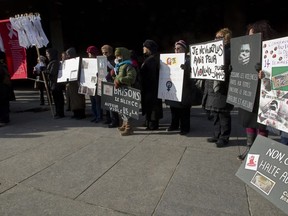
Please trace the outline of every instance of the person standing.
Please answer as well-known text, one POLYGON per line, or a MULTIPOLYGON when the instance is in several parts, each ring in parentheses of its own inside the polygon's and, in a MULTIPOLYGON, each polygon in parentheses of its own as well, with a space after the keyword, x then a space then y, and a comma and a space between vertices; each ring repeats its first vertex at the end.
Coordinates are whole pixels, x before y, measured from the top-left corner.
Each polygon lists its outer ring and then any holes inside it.
POLYGON ((156 42, 152 40, 148 39, 143 44, 143 49, 144 59, 142 64, 140 68, 141 92, 141 97, 142 115, 145 116, 146 124, 146 130, 157 130, 159 127, 159 120, 163 118, 163 112, 162 99, 158 98, 159 75, 160 63, 160 56, 158 52, 158 46, 156 42))
POLYGON ((58 75, 60 64, 60 63, 57 50, 53 48, 50 48, 46 49, 46 56, 48 60, 48 61, 46 72, 49 80, 49 87, 52 93, 52 95, 55 107, 55 113, 54 118, 57 119, 65 117, 64 112, 64 96, 63 92, 64 86, 62 83, 57 83, 58 75))
MULTIPOLYGON (((259 81, 258 79, 257 89, 256 93, 255 100, 252 112, 247 111, 243 109, 239 108, 239 112, 238 116, 239 122, 245 129, 246 131, 247 140, 246 147, 245 151, 241 154, 237 156, 237 159, 242 160, 244 160, 258 134, 267 137, 268 135, 268 131, 266 125, 261 124, 257 122, 258 111, 259 107, 260 89, 260 83, 261 85, 260 78, 261 78, 259 74, 259 81)), ((261 20, 249 25, 248 25, 246 34, 248 35, 252 35, 257 33, 261 33, 261 37, 262 41, 263 41, 275 38, 277 36, 276 31, 272 28, 267 20, 261 20)), ((258 73, 258 75, 261 70, 261 61, 259 64, 255 65, 255 68, 258 73)))
POLYGON ((230 64, 231 57, 230 40, 232 37, 232 31, 228 28, 223 28, 216 32, 215 39, 224 39, 224 63, 223 67, 225 75, 224 81, 210 80, 205 80, 204 95, 203 93, 202 107, 213 115, 213 126, 214 128, 213 133, 213 137, 207 139, 208 142, 215 142, 217 148, 226 146, 229 142, 231 131, 231 111, 234 107, 232 104, 226 103, 229 85, 229 81, 231 72, 231 68, 230 64))
POLYGON ((46 57, 41 55, 37 58, 37 63, 34 67, 33 69, 33 73, 36 77, 35 83, 35 87, 39 90, 40 100, 40 105, 45 105, 44 95, 45 87, 44 81, 43 78, 43 74, 44 76, 46 75, 42 73, 46 67, 46 57))
POLYGON ((196 99, 196 89, 195 80, 190 78, 191 69, 190 62, 190 58, 187 54, 187 46, 185 41, 184 40, 180 40, 176 42, 175 43, 174 48, 174 52, 177 53, 185 53, 185 61, 183 65, 181 65, 181 67, 184 71, 183 84, 182 97, 181 102, 173 101, 169 100, 165 100, 165 103, 170 106, 171 116, 171 123, 169 127, 168 127, 166 131, 174 131, 179 129, 180 126, 180 135, 184 135, 190 132, 190 113, 191 107, 193 103, 196 99))
MULTIPOLYGON (((107 82, 111 82, 113 83, 114 81, 110 73, 111 69, 113 72, 115 65, 115 56, 113 52, 113 47, 109 45, 106 44, 101 47, 101 49, 102 55, 107 57, 107 75, 105 78, 107 82)), ((119 116, 118 112, 107 110, 106 111, 106 120, 104 123, 108 124, 109 129, 110 128, 114 128, 119 127, 119 116)))
MULTIPOLYGON (((130 51, 127 48, 123 47, 119 47, 115 49, 115 56, 118 63, 115 65, 113 77, 114 83, 114 88, 118 89, 119 88, 123 86, 127 86, 131 87, 135 82, 136 78, 136 71, 132 64, 130 51)), ((127 116, 123 114, 122 115, 122 126, 117 128, 122 136, 127 136, 133 134, 133 132, 132 119, 127 116)))
MULTIPOLYGON (((91 110, 93 115, 93 119, 90 121, 93 122, 98 123, 102 118, 101 101, 101 95, 100 97, 97 93, 97 84, 95 88, 96 88, 95 95, 91 95, 89 96, 91 104, 91 110)), ((97 58, 98 55, 100 55, 100 52, 98 48, 94 46, 89 46, 86 51, 88 55, 89 58, 97 58)), ((98 71, 96 75, 98 78, 98 71)))
MULTIPOLYGON (((70 101, 71 110, 73 113, 72 119, 73 118, 77 119, 77 120, 86 118, 85 108, 86 106, 86 101, 85 96, 84 94, 80 94, 78 93, 79 85, 79 81, 78 80, 74 81, 69 81, 66 87, 67 94, 69 95, 70 101)), ((70 47, 70 48, 66 50, 67 59, 75 58, 77 57, 77 53, 75 48, 74 47, 70 47)))
POLYGON ((9 108, 10 104, 10 87, 5 80, 7 77, 7 73, 6 68, 2 65, 0 63, 0 127, 4 126, 10 122, 10 112, 9 108))

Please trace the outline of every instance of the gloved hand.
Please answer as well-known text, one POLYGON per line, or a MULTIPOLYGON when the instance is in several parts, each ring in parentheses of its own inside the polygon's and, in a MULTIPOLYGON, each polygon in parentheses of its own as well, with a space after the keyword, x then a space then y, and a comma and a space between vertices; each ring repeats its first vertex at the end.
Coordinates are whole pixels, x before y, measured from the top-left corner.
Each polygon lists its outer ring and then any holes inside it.
POLYGON ((185 64, 181 64, 180 67, 182 70, 185 70, 186 66, 185 68, 185 64))
POLYGON ((255 68, 255 69, 258 73, 261 69, 261 64, 260 63, 256 63, 255 68))
POLYGON ((114 86, 117 90, 120 86, 120 83, 116 78, 114 81, 114 86))

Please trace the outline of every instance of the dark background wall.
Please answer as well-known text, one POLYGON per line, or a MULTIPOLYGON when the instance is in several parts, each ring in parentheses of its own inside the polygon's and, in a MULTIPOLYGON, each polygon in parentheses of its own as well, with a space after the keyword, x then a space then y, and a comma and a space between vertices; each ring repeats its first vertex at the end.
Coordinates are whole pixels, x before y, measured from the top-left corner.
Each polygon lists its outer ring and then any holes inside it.
MULTIPOLYGON (((223 27, 229 27, 233 32, 233 37, 241 36, 245 34, 247 24, 262 19, 266 19, 270 21, 272 26, 283 36, 288 36, 288 31, 287 6, 282 1, 262 0, 237 0, 223 1, 210 0, 202 1, 182 0, 168 1, 146 0, 103 0, 93 1, 50 0, 41 1, 37 0, 0 0, 0 19, 7 19, 18 14, 31 13, 40 13, 41 17, 42 26, 50 42, 47 47, 55 47, 60 51, 65 50, 71 46, 75 47, 80 55, 86 55, 85 50, 90 45, 94 45, 100 47, 104 44, 110 44, 114 47, 123 46, 136 51, 138 55, 142 55, 142 43, 147 39, 153 39, 159 44, 160 52, 171 52, 175 41, 181 39, 186 40, 188 44, 193 44, 213 39, 217 30, 223 27)), ((29 59, 32 55, 34 63, 35 50, 27 50, 29 59)), ((39 51, 44 53, 45 48, 39 51)))

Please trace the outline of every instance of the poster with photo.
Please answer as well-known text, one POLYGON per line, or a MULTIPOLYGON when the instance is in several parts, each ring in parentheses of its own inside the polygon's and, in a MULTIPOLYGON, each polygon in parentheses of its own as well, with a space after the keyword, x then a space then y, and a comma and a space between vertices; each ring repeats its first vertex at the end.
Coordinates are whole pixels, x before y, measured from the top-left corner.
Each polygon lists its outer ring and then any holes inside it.
POLYGON ((159 81, 158 98, 166 100, 169 100, 181 102, 182 98, 183 83, 184 75, 184 71, 185 70, 181 69, 181 64, 184 64, 185 60, 185 53, 172 53, 168 54, 160 54, 160 62, 159 81))
POLYGON ((222 66, 224 65, 224 43, 223 39, 219 40, 215 40, 189 46, 191 62, 191 78, 200 79, 204 79, 224 81, 225 79, 225 74, 222 66))
POLYGON ((256 96, 257 88, 259 80, 258 76, 258 72, 256 71, 255 66, 260 63, 261 57, 261 34, 259 33, 257 34, 249 35, 233 38, 231 40, 231 61, 232 69, 230 77, 229 84, 227 99, 227 103, 231 104, 242 109, 252 112, 254 106, 255 100, 259 100, 259 98, 255 98, 256 96))
POLYGON ((57 83, 66 82, 74 81, 78 80, 80 72, 80 64, 81 58, 79 57, 75 57, 77 58, 73 58, 65 60, 66 61, 61 62, 58 74, 57 83))
POLYGON ((107 81, 106 78, 108 72, 107 69, 107 57, 105 56, 97 56, 97 62, 98 74, 97 91, 97 95, 101 96, 102 83, 103 81, 107 81))
POLYGON ((97 76, 97 58, 82 58, 81 64, 80 83, 78 91, 79 94, 82 94, 94 96, 96 92, 97 76))
POLYGON ((288 193, 287 189, 288 181, 288 147, 276 141, 260 135, 258 135, 255 140, 246 157, 237 171, 236 176, 241 179, 245 183, 287 214, 288 214, 288 193))
POLYGON ((288 37, 284 37, 271 40, 263 41, 262 46, 262 69, 264 73, 265 77, 261 81, 261 90, 259 107, 258 114, 258 122, 286 132, 288 132, 288 68, 288 37))

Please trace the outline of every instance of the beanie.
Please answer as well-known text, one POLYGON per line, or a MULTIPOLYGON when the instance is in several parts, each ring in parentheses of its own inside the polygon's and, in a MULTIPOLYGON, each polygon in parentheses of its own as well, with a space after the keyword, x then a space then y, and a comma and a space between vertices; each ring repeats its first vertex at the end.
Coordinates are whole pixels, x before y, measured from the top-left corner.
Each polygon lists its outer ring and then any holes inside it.
POLYGON ((100 51, 94 46, 89 46, 86 51, 88 53, 90 53, 95 56, 100 55, 100 51))
POLYGON ((184 40, 180 40, 176 42, 175 45, 179 45, 186 49, 187 49, 187 46, 185 41, 184 40))
POLYGON ((143 43, 143 47, 146 47, 147 48, 153 53, 157 52, 158 48, 158 46, 155 41, 151 40, 147 39, 149 40, 147 40, 143 43))

